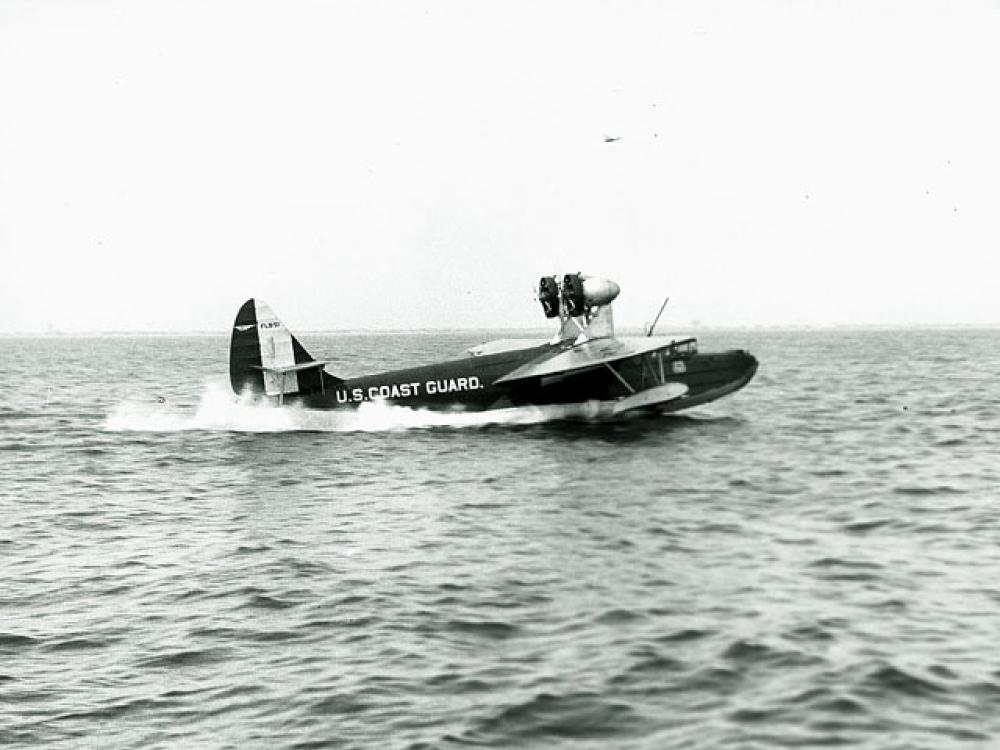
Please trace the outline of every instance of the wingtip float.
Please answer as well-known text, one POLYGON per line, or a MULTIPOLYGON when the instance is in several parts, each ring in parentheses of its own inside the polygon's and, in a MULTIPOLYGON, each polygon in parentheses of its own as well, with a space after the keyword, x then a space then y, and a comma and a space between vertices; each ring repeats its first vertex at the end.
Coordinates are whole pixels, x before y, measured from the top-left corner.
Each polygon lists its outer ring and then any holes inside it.
POLYGON ((611 304, 621 290, 614 281, 569 273, 560 281, 549 275, 540 280, 537 296, 546 318, 559 318, 560 330, 546 343, 532 343, 521 340, 494 341, 471 348, 465 357, 439 363, 344 379, 326 372, 327 362, 314 359, 262 300, 250 299, 241 306, 233 326, 230 353, 230 375, 233 391, 281 404, 295 403, 309 409, 352 409, 365 402, 380 401, 417 409, 479 411, 525 406, 588 404, 601 416, 611 417, 634 411, 674 412, 716 400, 745 386, 755 374, 758 360, 744 350, 700 354, 695 338, 663 336, 615 337, 611 304))

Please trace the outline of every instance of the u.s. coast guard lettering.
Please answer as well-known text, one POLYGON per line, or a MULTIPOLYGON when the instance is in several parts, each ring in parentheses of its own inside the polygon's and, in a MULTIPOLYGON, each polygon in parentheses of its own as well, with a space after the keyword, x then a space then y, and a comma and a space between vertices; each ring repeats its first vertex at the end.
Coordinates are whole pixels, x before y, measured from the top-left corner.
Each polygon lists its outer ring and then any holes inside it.
POLYGON ((376 400, 392 400, 414 398, 424 395, 444 394, 481 389, 483 386, 478 376, 469 376, 453 378, 373 385, 366 388, 338 389, 334 391, 334 396, 338 404, 344 404, 376 400))
POLYGON ((671 412, 712 401, 743 387, 756 373, 757 360, 743 350, 699 355, 694 337, 652 336, 655 321, 645 337, 615 337, 611 304, 620 291, 617 283, 570 273, 561 278, 542 277, 536 294, 546 317, 559 320, 559 332, 547 341, 532 343, 516 340, 494 341, 468 349, 469 356, 438 363, 352 378, 339 378, 326 371, 327 362, 315 360, 263 302, 251 298, 241 308, 234 323, 230 351, 230 379, 236 393, 317 409, 356 408, 365 402, 384 401, 408 408, 479 411, 525 405, 585 405, 583 413, 607 417, 635 410, 671 412))

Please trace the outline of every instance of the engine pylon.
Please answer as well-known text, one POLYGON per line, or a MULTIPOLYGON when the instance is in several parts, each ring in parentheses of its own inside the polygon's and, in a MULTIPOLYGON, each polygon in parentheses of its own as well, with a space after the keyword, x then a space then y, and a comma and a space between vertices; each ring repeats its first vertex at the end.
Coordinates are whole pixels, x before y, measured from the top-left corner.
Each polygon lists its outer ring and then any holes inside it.
POLYGON ((559 340, 581 336, 585 339, 613 335, 613 326, 610 303, 620 294, 620 287, 615 281, 576 273, 563 275, 561 285, 555 276, 544 276, 539 280, 538 299, 547 318, 560 317, 561 329, 558 335, 559 340))

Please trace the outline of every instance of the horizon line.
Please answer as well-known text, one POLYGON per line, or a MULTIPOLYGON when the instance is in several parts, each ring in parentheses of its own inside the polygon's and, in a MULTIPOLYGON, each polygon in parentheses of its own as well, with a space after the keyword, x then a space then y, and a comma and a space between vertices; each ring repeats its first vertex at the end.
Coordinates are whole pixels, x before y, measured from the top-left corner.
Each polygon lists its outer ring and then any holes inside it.
MULTIPOLYGON (((1000 329, 1000 321, 987 323, 934 323, 926 322, 904 323, 837 323, 719 324, 692 323, 677 329, 704 331, 755 331, 854 330, 971 330, 1000 329)), ((118 336, 155 336, 228 337, 229 329, 88 329, 76 331, 51 329, 43 330, 0 331, 0 338, 56 338, 118 336)), ((303 329, 296 331, 296 335, 414 335, 434 333, 468 333, 480 331, 521 333, 531 335, 550 335, 553 329, 537 327, 475 327, 358 328, 340 329, 303 329)), ((627 335, 637 332, 645 336, 644 326, 620 326, 619 331, 627 335)))

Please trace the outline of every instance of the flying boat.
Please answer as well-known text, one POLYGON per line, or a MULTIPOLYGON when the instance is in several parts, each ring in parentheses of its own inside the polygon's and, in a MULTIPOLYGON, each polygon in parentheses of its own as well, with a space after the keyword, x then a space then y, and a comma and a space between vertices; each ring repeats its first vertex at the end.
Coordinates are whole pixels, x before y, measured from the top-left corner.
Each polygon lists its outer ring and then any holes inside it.
POLYGON ((233 324, 230 351, 230 379, 234 393, 282 405, 293 404, 310 409, 355 409, 365 403, 382 402, 409 408, 445 411, 480 411, 528 406, 581 405, 587 415, 602 418, 640 412, 669 413, 708 403, 741 389, 753 378, 759 362, 745 350, 700 353, 695 337, 652 335, 659 315, 643 336, 615 336, 612 304, 621 291, 618 284, 607 279, 575 273, 540 278, 536 296, 546 318, 558 322, 560 330, 543 343, 516 339, 492 341, 469 348, 464 356, 448 361, 343 379, 327 371, 329 360, 315 360, 262 300, 251 298, 242 305, 233 324))

